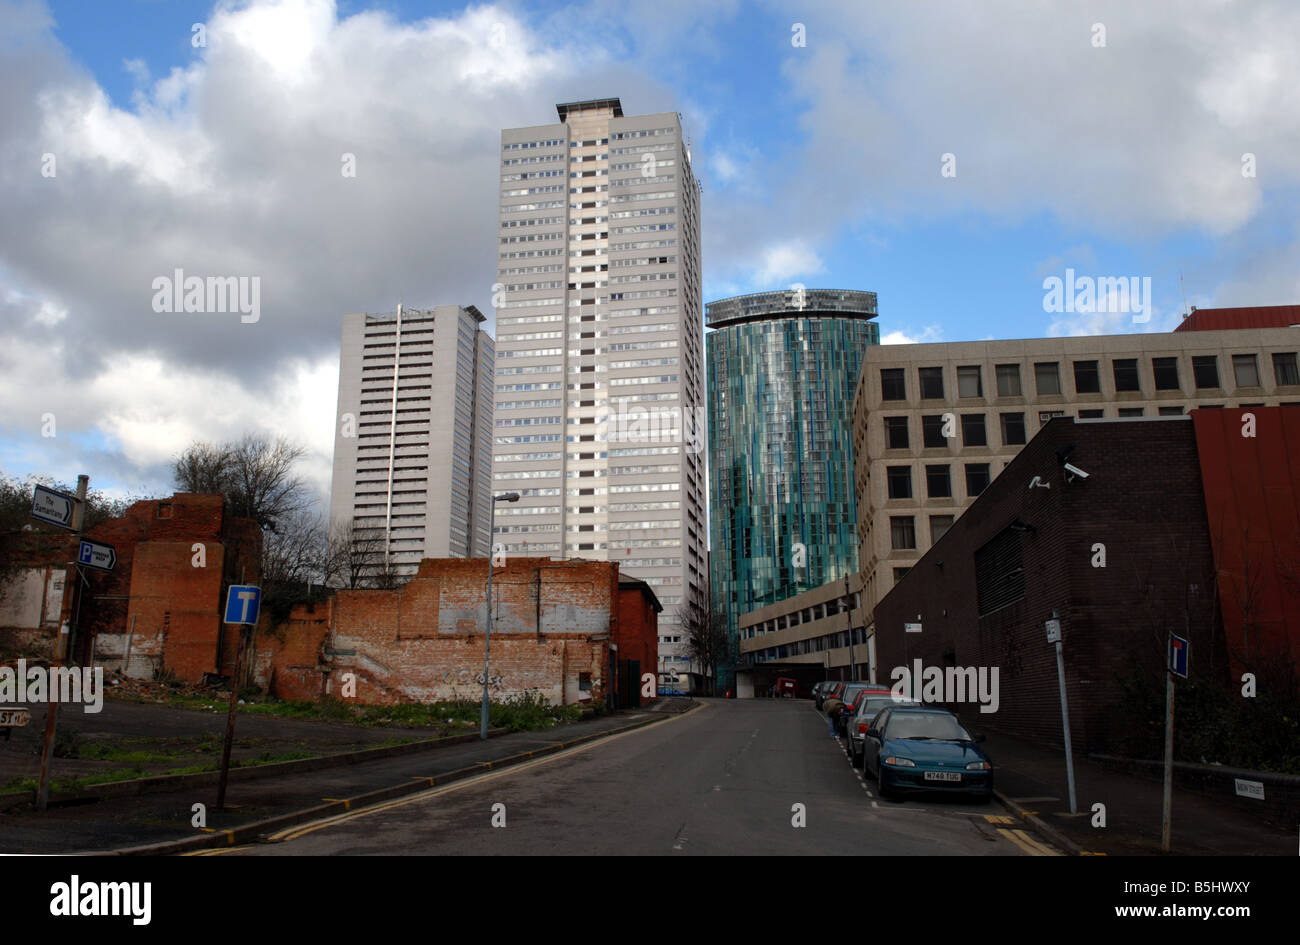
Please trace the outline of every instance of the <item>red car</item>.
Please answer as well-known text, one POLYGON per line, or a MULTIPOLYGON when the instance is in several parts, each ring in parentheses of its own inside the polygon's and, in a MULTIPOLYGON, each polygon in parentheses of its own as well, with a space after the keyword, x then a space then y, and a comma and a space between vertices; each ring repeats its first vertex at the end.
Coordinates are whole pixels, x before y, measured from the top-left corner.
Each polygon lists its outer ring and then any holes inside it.
POLYGON ((796 680, 788 677, 780 677, 775 682, 773 689, 773 697, 780 698, 798 698, 799 694, 798 685, 796 680))

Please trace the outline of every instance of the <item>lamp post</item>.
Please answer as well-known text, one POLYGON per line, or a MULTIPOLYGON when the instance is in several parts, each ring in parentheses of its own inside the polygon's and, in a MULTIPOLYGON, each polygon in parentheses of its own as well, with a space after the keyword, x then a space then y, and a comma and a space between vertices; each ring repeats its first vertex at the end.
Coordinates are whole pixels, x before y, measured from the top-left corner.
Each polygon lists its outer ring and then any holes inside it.
POLYGON ((492 620, 492 582, 494 561, 495 505, 497 501, 517 502, 521 495, 516 492, 490 496, 490 520, 487 588, 487 622, 485 640, 485 665, 483 677, 483 689, 481 711, 480 738, 485 741, 488 736, 489 702, 490 643, 492 620))

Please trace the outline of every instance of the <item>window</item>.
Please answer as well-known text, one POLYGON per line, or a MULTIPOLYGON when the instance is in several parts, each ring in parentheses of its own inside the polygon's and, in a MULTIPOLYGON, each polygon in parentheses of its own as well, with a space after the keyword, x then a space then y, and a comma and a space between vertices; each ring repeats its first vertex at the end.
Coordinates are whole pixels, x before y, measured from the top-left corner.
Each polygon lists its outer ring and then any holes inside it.
POLYGON ((1237 387, 1260 387, 1260 379, 1256 355, 1252 354, 1240 354, 1232 356, 1234 375, 1237 387))
POLYGON ((950 468, 947 464, 941 465, 926 465, 927 493, 930 498, 944 498, 952 496, 950 468))
POLYGON ((931 540, 932 544, 938 542, 947 532, 951 527, 954 521, 954 516, 950 515, 932 515, 930 518, 931 540))
POLYGON ((1100 393, 1098 362, 1094 360, 1089 361, 1077 361, 1073 363, 1076 392, 1080 394, 1089 393, 1100 393))
POLYGON ((1026 443, 1026 427, 1023 413, 1002 413, 1000 417, 1001 421, 1001 433, 1003 445, 1022 445, 1026 443))
POLYGON ((1159 407, 1159 416, 1182 416, 1184 412, 1183 408, 1179 406, 1174 406, 1170 407, 1159 407))
POLYGON ((924 367, 918 369, 920 383, 921 399, 943 399, 944 395, 943 388, 943 367, 924 367))
POLYGON ((1116 359, 1113 363, 1113 372, 1117 391, 1140 391, 1140 386, 1137 359, 1116 359))
POLYGON ((1153 371, 1156 390, 1180 390, 1180 385, 1178 373, 1178 357, 1153 358, 1153 371))
POLYGON ((1007 528, 975 552, 975 562, 978 615, 981 617, 1023 599, 1025 595, 1025 583, 1021 542, 1023 533, 1007 528))
POLYGON ((1300 368, 1297 363, 1297 353, 1274 353, 1272 357, 1275 375, 1275 380, 1278 385, 1300 385, 1300 368))
POLYGON ((1088 409, 1078 411, 1078 417, 1081 419, 1098 419, 1104 417, 1104 410, 1100 409, 1088 409))
POLYGON ((1131 417, 1140 417, 1144 415, 1144 408, 1138 407, 1136 408, 1120 408, 1118 411, 1118 416, 1122 418, 1131 417))
POLYGON ((922 416, 923 436, 923 444, 925 448, 942 447, 947 446, 943 431, 943 415, 922 416))
POLYGON ((903 499, 912 497, 911 466, 889 466, 887 471, 888 495, 890 499, 903 499))
POLYGON ((881 369, 881 395, 883 401, 897 401, 906 399, 904 368, 881 369))
POLYGON ((912 550, 916 548, 914 517, 910 516, 894 516, 890 518, 891 526, 891 546, 893 550, 912 550))
POLYGON ((1217 356, 1194 356, 1192 360, 1195 385, 1197 389, 1211 389, 1220 387, 1218 376, 1217 356))
POLYGON ((987 440, 984 414, 962 414, 962 424, 963 442, 965 446, 987 446, 987 440))
POLYGON ((976 464, 966 464, 965 471, 967 492, 968 496, 973 497, 979 495, 990 483, 990 467, 988 463, 978 463, 976 464))
POLYGON ((998 364, 996 368, 998 391, 999 396, 1021 396, 1022 392, 1019 364, 998 364))
POLYGON ((973 366, 961 366, 957 367, 958 385, 958 397, 983 397, 981 368, 978 364, 973 366))
POLYGON ((886 443, 888 449, 908 449, 909 442, 908 418, 904 416, 899 417, 885 417, 886 443))
POLYGON ((589 672, 581 672, 579 675, 579 687, 580 691, 589 692, 592 688, 592 674, 589 672))
POLYGON ((1064 411, 1055 410, 1053 411, 1041 411, 1038 415, 1039 425, 1044 425, 1054 418, 1057 417, 1066 416, 1064 411))
POLYGON ((1059 364, 1055 362, 1037 362, 1035 366, 1035 374, 1037 393, 1041 395, 1059 395, 1061 392, 1059 372, 1059 364))
POLYGON ((911 569, 908 567, 897 567, 893 569, 894 578, 894 582, 897 583, 903 579, 911 569))

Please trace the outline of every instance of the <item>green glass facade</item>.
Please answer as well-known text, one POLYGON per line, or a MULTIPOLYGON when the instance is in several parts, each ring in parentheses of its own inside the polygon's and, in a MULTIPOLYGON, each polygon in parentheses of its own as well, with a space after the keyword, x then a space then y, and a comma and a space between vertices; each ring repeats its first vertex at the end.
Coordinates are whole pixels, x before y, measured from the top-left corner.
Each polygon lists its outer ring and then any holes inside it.
MULTIPOLYGON (((710 303, 706 308, 710 331, 706 336, 709 417, 711 580, 714 609, 724 614, 733 652, 737 652, 737 628, 740 615, 851 574, 858 568, 852 444, 852 404, 864 348, 880 341, 874 292, 804 289, 752 294, 710 303)), ((731 688, 734 666, 719 666, 720 686, 731 688)))

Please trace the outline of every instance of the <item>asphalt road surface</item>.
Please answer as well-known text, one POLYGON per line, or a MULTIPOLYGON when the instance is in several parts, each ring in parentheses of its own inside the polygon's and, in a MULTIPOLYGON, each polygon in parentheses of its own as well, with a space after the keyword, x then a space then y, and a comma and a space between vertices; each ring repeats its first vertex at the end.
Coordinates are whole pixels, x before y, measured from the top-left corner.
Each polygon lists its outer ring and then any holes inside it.
POLYGON ((1018 855, 1046 851, 1023 838, 998 805, 938 797, 900 802, 881 800, 850 765, 839 741, 829 738, 823 717, 805 700, 702 701, 700 708, 659 724, 390 803, 286 830, 271 842, 221 851, 226 855, 453 855, 460 854, 803 855, 1018 855))

